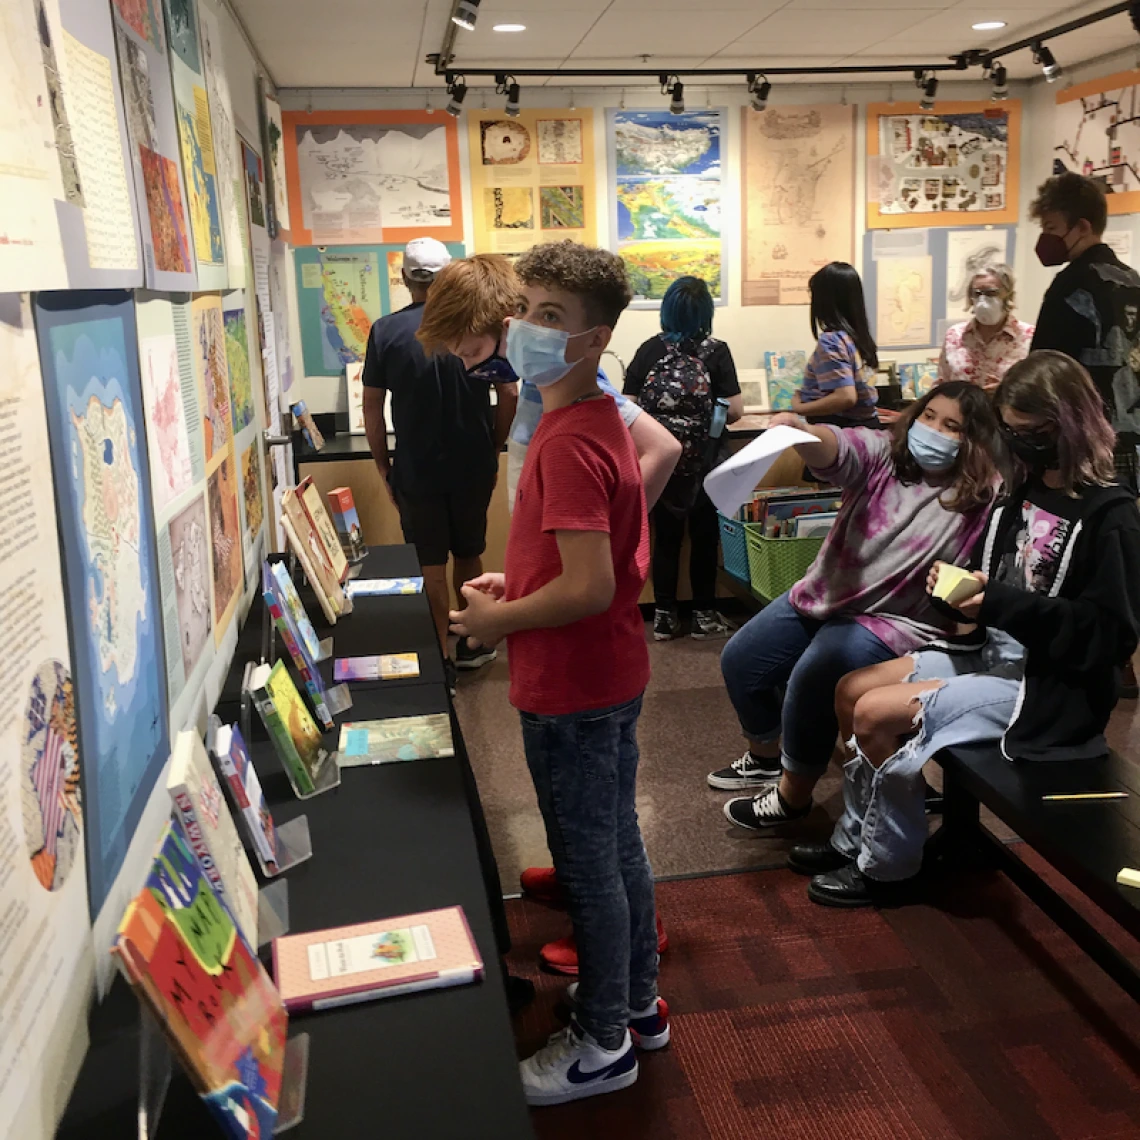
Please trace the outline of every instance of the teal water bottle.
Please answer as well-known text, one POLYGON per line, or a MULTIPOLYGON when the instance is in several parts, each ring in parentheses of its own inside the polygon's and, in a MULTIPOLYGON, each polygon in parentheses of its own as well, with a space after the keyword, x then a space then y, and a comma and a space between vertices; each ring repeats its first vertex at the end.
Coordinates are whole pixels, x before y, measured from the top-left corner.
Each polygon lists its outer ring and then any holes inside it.
POLYGON ((720 397, 715 401, 710 431, 710 438, 715 439, 720 438, 726 425, 729 405, 727 399, 720 397))

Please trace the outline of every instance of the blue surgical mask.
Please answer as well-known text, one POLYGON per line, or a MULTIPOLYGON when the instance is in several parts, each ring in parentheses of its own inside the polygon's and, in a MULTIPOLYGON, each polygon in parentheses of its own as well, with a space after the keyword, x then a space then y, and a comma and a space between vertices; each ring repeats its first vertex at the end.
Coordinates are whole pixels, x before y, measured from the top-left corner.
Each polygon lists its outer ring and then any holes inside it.
POLYGON ((909 451, 923 471, 929 473, 943 473, 953 465, 957 458, 960 450, 960 441, 944 435, 928 427, 921 422, 915 421, 911 426, 908 433, 908 443, 909 451))
MULTIPOLYGON (((515 317, 509 321, 507 340, 507 358, 513 370, 523 379, 531 382, 540 388, 552 385, 565 378, 577 362, 565 360, 565 350, 572 335, 563 330, 543 327, 515 317)), ((589 335, 595 330, 591 329, 575 336, 589 335)))

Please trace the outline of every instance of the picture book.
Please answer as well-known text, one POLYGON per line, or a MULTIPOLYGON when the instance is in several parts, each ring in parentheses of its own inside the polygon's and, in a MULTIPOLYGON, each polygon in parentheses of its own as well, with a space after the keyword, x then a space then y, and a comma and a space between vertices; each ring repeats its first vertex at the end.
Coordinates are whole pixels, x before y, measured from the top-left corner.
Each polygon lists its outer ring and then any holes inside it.
POLYGON ((420 675, 418 653, 403 653, 346 658, 336 659, 334 666, 334 680, 338 682, 386 680, 404 678, 414 678, 420 675))
POLYGON ((263 597, 283 641, 304 683, 317 718, 326 730, 331 729, 334 723, 332 714, 326 700, 323 681, 315 659, 310 656, 307 645, 294 625, 292 613, 278 592, 278 587, 267 563, 263 563, 262 572, 263 597))
POLYGON ((357 513, 351 488, 341 487, 327 492, 333 521, 344 553, 351 563, 362 561, 367 554, 367 547, 357 513))
POLYGON ((287 1010, 294 1011, 317 1010, 409 992, 467 984, 483 977, 483 963, 461 907, 454 907, 325 930, 281 936, 273 942, 273 971, 287 1010))
POLYGON ((337 582, 342 583, 348 575, 348 560, 342 548, 339 537, 326 508, 318 488, 314 484, 311 476, 306 476, 297 486, 296 491, 319 539, 325 552, 337 582))
POLYGON ((291 406, 291 412, 301 430, 304 439, 314 451, 319 451, 323 448, 325 441, 323 435, 318 428, 312 415, 308 409, 306 404, 303 400, 294 402, 291 406))
POLYGON ((834 525, 838 516, 838 512, 821 512, 801 515, 792 519, 791 536, 800 538, 813 537, 817 538, 826 536, 834 525))
POLYGON ((273 875, 278 872, 277 832, 268 806, 265 801, 257 773, 252 763, 244 740, 237 725, 222 725, 212 716, 213 731, 211 741, 211 748, 217 765, 241 814, 247 833, 265 868, 273 875))
POLYGON ((897 367, 902 400, 915 400, 927 395, 938 383, 938 367, 936 363, 929 362, 917 364, 902 364, 897 367))
POLYGON ((423 577, 407 577, 403 578, 362 579, 349 581, 345 587, 346 596, 352 598, 373 596, 411 595, 421 593, 423 589, 423 577))
POLYGON ((323 746, 321 734, 300 696, 284 663, 279 661, 271 667, 266 664, 256 667, 250 676, 249 688, 262 720, 284 766, 289 773, 298 792, 309 796, 315 789, 315 780, 331 754, 323 746))
POLYGON ((248 944, 255 948, 258 944, 258 889, 256 879, 203 743, 196 730, 184 730, 177 736, 172 756, 167 786, 183 831, 210 884, 223 899, 248 944))
POLYGON ((279 596, 292 619, 292 623, 298 634, 308 656, 314 661, 321 660, 321 644, 284 562, 278 561, 268 563, 275 585, 275 591, 279 596))
POLYGON ((284 491, 281 501, 282 507, 281 521, 287 540, 297 556, 326 618, 333 625, 345 607, 344 593, 329 564, 322 545, 294 489, 290 488, 284 491))
POLYGON ((793 393, 799 390, 803 383, 807 360, 805 351, 799 350, 784 352, 765 352, 765 365, 768 375, 768 406, 772 411, 791 410, 793 393))
POLYGON ((288 1018, 282 999, 260 962, 240 934, 229 911, 211 887, 176 824, 170 824, 165 831, 145 886, 126 909, 113 950, 121 968, 140 1000, 152 1012, 195 1087, 218 1122, 223 1134, 233 1140, 272 1137, 281 1093, 288 1018))
POLYGON ((426 759, 450 757, 455 755, 449 716, 444 713, 392 718, 376 721, 348 722, 340 727, 339 760, 341 768, 426 759))
POLYGON ((364 409, 363 361, 351 361, 346 364, 346 382, 349 423, 349 433, 354 434, 364 434, 365 430, 364 409))

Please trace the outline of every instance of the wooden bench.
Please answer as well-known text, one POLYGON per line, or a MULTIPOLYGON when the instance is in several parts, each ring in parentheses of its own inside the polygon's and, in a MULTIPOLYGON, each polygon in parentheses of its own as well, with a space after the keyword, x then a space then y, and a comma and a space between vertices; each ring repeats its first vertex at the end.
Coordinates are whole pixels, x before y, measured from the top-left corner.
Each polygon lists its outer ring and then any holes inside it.
POLYGON ((982 849, 999 868, 1134 998, 1140 1000, 1140 971, 1059 893, 980 822, 979 807, 984 805, 1072 884, 1130 934, 1140 939, 1140 890, 1118 885, 1115 877, 1123 867, 1140 868, 1140 771, 1115 753, 1096 761, 1010 763, 995 746, 949 749, 936 757, 944 772, 944 827, 931 842, 940 855, 950 861, 960 849, 982 849), (1127 800, 1048 802, 1044 795, 1119 790, 1130 792, 1127 800))

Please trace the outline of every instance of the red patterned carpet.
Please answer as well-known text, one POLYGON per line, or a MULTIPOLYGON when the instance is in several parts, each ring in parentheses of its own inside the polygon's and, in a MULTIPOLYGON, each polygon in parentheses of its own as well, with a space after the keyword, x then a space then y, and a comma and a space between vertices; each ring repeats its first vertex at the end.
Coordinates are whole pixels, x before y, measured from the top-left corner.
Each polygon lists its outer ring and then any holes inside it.
MULTIPOLYGON (((659 909, 672 944, 662 963, 661 992, 672 1008, 673 1044, 660 1054, 643 1056, 639 1084, 625 1092, 533 1113, 541 1140, 674 1140, 1121 1140, 1140 1137, 1140 1009, 1009 883, 997 874, 958 875, 935 886, 926 904, 893 910, 845 912, 820 908, 807 900, 804 880, 784 870, 667 882, 658 887, 659 909)), ((537 981, 540 998, 515 1023, 521 1051, 531 1052, 555 1026, 554 1006, 567 980, 538 973, 533 966, 541 943, 568 932, 566 916, 526 901, 508 903, 515 939, 514 968, 537 981)))

